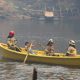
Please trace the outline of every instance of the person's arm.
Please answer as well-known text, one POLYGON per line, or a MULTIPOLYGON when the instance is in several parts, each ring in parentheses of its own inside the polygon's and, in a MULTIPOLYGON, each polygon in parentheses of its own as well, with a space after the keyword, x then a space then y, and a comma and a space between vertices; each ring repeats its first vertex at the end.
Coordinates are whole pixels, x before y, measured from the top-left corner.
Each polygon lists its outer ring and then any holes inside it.
POLYGON ((28 49, 28 47, 26 45, 25 48, 26 52, 28 49))

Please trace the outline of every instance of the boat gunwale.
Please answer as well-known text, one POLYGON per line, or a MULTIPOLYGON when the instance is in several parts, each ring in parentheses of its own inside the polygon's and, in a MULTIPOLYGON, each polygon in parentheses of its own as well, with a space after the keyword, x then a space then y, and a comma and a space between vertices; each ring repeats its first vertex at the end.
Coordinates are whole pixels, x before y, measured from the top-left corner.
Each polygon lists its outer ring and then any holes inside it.
MULTIPOLYGON (((44 58, 42 57, 47 58, 59 58, 63 59, 61 58, 70 59, 75 59, 78 58, 76 59, 80 58, 80 55, 74 56, 64 56, 66 55, 58 56, 51 56, 41 55, 31 54, 27 55, 30 56, 40 57, 44 58)), ((3 47, 7 45, 8 44, 0 43, 0 46, 1 48, 13 53, 23 55, 25 55, 29 52, 23 52, 25 53, 21 52, 20 52, 13 50, 12 50, 8 48, 3 47)), ((38 51, 40 50, 35 50, 38 51)))

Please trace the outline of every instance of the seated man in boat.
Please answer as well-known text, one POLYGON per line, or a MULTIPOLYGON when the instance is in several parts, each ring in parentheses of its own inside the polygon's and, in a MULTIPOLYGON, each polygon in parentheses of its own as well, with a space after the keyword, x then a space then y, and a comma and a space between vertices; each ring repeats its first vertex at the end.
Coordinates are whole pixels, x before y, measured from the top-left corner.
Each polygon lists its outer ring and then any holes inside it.
POLYGON ((67 50, 66 56, 76 56, 77 52, 75 44, 75 41, 74 40, 70 40, 69 43, 68 52, 67 50))
POLYGON ((15 50, 20 52, 22 50, 16 45, 17 41, 14 36, 15 32, 14 31, 10 31, 8 37, 8 39, 7 44, 10 49, 15 50))
POLYGON ((45 50, 46 55, 51 56, 55 55, 54 52, 54 48, 53 43, 54 45, 53 39, 49 39, 48 44, 47 42, 47 46, 45 50))
POLYGON ((35 54, 32 49, 32 48, 34 45, 30 42, 25 42, 25 50, 32 54, 35 54))

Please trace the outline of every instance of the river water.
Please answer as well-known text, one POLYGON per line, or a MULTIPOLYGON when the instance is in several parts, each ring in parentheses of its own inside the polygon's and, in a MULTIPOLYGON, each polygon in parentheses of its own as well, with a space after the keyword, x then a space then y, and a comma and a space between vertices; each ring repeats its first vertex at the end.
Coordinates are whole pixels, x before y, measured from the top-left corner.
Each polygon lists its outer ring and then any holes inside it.
POLYGON ((31 77, 32 77, 31 74, 32 74, 30 69, 33 69, 30 67, 35 67, 37 70, 37 80, 80 80, 80 69, 76 68, 70 68, 66 67, 49 65, 35 64, 24 64, 16 62, 0 62, 0 80, 32 80, 31 77))
MULTIPOLYGON (((1 20, 0 23, 0 40, 1 42, 5 42, 6 44, 6 38, 8 34, 9 31, 14 30, 16 34, 16 36, 15 36, 18 40, 18 45, 22 47, 24 47, 25 40, 26 41, 34 41, 35 49, 44 49, 42 48, 38 45, 37 44, 38 42, 42 44, 44 45, 42 46, 45 46, 48 40, 48 39, 52 38, 54 40, 55 44, 55 52, 66 52, 68 46, 68 42, 70 39, 74 39, 76 42, 76 49, 77 47, 79 53, 80 49, 80 24, 79 20, 64 20, 50 21, 52 22, 43 20, 35 19, 19 20, 14 19, 11 19, 7 20, 1 20)), ((80 70, 78 67, 77 69, 73 68, 66 67, 60 66, 49 65, 39 64, 33 64, 35 63, 29 64, 22 64, 18 62, 12 62, 8 61, 10 62, 1 62, 0 65, 0 80, 27 80, 27 74, 25 70, 26 70, 27 66, 32 66, 37 68, 39 72, 38 71, 38 75, 37 80, 61 80, 61 77, 65 79, 63 80, 80 80, 80 70), (51 75, 49 76, 46 75, 51 75)))

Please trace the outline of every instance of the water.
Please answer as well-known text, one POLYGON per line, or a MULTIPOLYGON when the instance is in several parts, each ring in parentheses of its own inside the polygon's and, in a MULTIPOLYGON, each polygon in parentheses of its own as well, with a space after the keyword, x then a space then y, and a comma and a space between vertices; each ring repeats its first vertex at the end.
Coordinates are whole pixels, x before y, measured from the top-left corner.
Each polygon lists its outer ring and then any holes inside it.
POLYGON ((55 51, 58 52, 66 52, 66 50, 68 46, 68 41, 72 39, 76 41, 76 46, 78 50, 78 52, 80 51, 79 46, 80 48, 80 35, 79 37, 80 33, 79 31, 80 27, 79 29, 80 22, 77 20, 65 20, 51 21, 53 22, 47 21, 47 22, 44 20, 37 20, 33 19, 25 20, 13 20, 9 19, 11 20, 6 20, 0 21, 1 27, 0 32, 1 40, 5 42, 6 42, 6 38, 4 37, 7 37, 9 31, 14 30, 16 34, 16 38, 18 39, 18 44, 20 44, 20 46, 24 46, 24 43, 27 41, 31 41, 33 40, 35 44, 35 42, 39 42, 45 46, 48 40, 51 38, 54 40, 55 44, 55 51))
MULTIPOLYGON (((11 20, 5 21, 5 20, 0 22, 1 27, 0 31, 1 39, 0 37, 1 41, 2 42, 6 42, 6 38, 8 34, 8 33, 10 30, 14 30, 16 33, 16 37, 18 40, 19 47, 20 46, 24 46, 25 41, 28 41, 35 40, 34 44, 36 44, 36 42, 40 42, 41 44, 45 44, 42 46, 45 46, 46 43, 49 38, 53 38, 55 42, 55 47, 57 52, 66 52, 66 49, 68 45, 68 41, 69 39, 73 39, 76 40, 77 46, 78 51, 79 51, 80 43, 79 39, 80 39, 79 35, 80 35, 79 29, 79 25, 80 25, 79 21, 60 21, 48 22, 36 20, 11 20)), ((58 66, 54 66, 39 64, 27 64, 23 66, 23 64, 16 62, 18 63, 14 62, 4 62, 0 63, 0 80, 24 80, 28 79, 26 75, 27 75, 26 71, 25 71, 27 67, 28 66, 32 66, 37 68, 38 70, 38 75, 37 80, 61 80, 59 79, 64 78, 64 80, 79 80, 80 78, 80 69, 76 69, 65 67, 58 66), (47 69, 50 68, 50 70, 47 69), (47 70, 49 71, 46 71, 47 70)), ((38 46, 38 49, 40 49, 39 47, 41 46, 38 46)), ((37 45, 36 46, 37 48, 37 45)))
MULTIPOLYGON (((23 14, 23 8, 32 6, 31 7, 31 8, 36 9, 37 5, 38 7, 37 1, 36 4, 34 4, 32 3, 35 3, 35 0, 31 1, 33 0, 24 0, 22 4, 22 2, 23 1, 19 0, 21 2, 18 2, 18 0, 7 0, 11 7, 8 9, 14 10, 13 13, 9 11, 5 11, 3 17, 0 17, 0 42, 5 42, 6 44, 6 38, 8 34, 9 31, 14 30, 16 34, 16 38, 18 39, 18 45, 24 47, 24 43, 27 41, 34 41, 35 49, 43 49, 42 47, 40 48, 40 46, 36 43, 40 42, 39 43, 43 44, 43 46, 45 46, 48 40, 48 39, 52 38, 54 40, 55 44, 55 52, 66 52, 68 46, 68 42, 70 39, 74 39, 76 42, 76 47, 78 50, 79 53, 80 51, 80 20, 72 20, 68 19, 62 20, 64 19, 58 20, 57 19, 54 21, 45 21, 42 17, 40 18, 35 18, 31 19, 32 17, 30 15, 25 19, 20 17, 20 15, 26 14, 27 15, 25 11, 23 14), (16 14, 19 15, 19 17, 21 18, 16 17, 15 18, 16 14), (27 1, 27 3, 25 2, 27 1), (31 18, 29 19, 27 18, 31 18), (31 5, 28 5, 29 4, 31 5), (5 15, 7 16, 4 16, 5 15)), ((51 65, 35 64, 23 64, 19 62, 12 62, 8 61, 10 62, 0 62, 0 80, 30 80, 27 78, 28 73, 26 71, 27 66, 33 67, 37 67, 36 68, 38 72, 37 80, 61 80, 61 78, 64 78, 64 80, 80 80, 80 68, 73 68, 58 66, 51 65)), ((39 5, 40 9, 44 5, 45 1, 45 0, 42 3, 42 0, 40 0, 42 5, 39 5)), ((50 6, 50 5, 53 6, 52 1, 52 0, 51 1, 51 3, 48 1, 47 0, 47 5, 50 6), (49 2, 49 4, 48 3, 49 2)), ((56 9, 59 7, 54 3, 56 5, 56 9)), ((6 5, 5 1, 4 4, 6 5)), ((34 15, 35 17, 37 16, 35 15, 34 15)), ((57 3, 56 0, 55 2, 57 3)), ((1 55, 0 57, 1 59, 1 55)), ((73 6, 74 8, 74 5, 73 6)))
POLYGON ((31 77, 32 73, 31 75, 32 68, 30 67, 35 67, 37 70, 37 80, 61 80, 63 77, 63 80, 79 80, 80 78, 80 69, 69 68, 65 67, 57 66, 46 65, 38 64, 24 64, 16 62, 7 62, 1 63, 0 61, 0 80, 32 80, 31 77), (28 68, 30 69, 27 69, 28 68))

